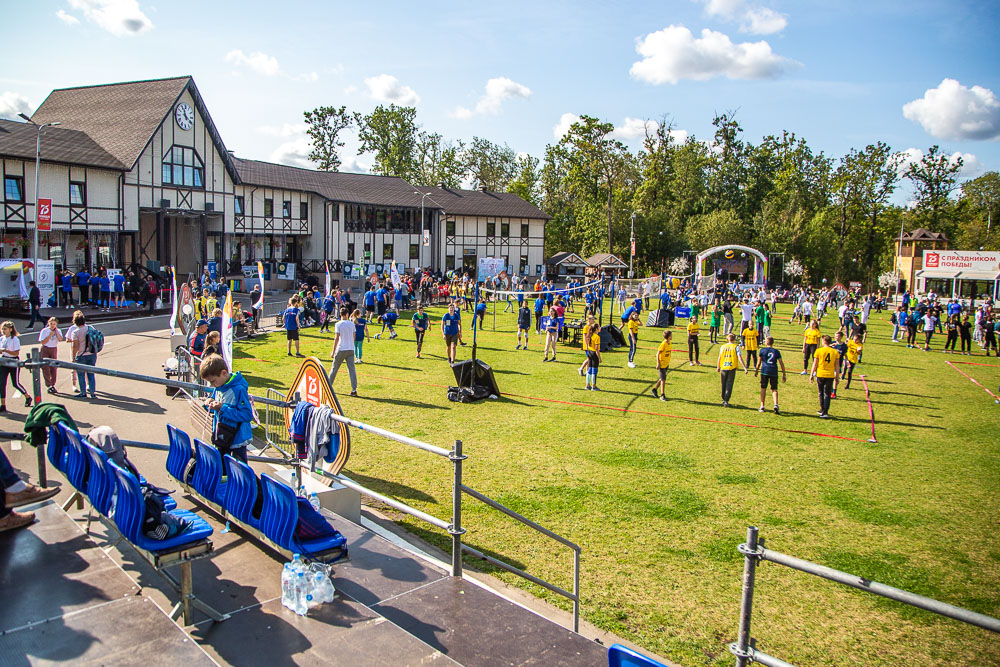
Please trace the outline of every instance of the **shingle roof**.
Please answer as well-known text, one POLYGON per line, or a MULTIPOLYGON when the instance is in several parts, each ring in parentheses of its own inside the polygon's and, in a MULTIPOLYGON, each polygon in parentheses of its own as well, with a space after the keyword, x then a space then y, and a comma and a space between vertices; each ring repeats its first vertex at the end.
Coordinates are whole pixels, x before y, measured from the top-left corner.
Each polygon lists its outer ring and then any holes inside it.
POLYGON ((83 131, 128 169, 132 168, 150 139, 171 109, 175 101, 191 81, 191 76, 53 90, 32 116, 33 121, 39 123, 59 121, 64 128, 83 131))
POLYGON ((917 241, 921 240, 948 241, 947 236, 943 233, 933 232, 925 228, 918 228, 903 234, 903 240, 917 241))
MULTIPOLYGON (((43 130, 41 145, 41 161, 77 164, 86 166, 101 167, 116 170, 125 170, 124 165, 103 149, 84 132, 58 127, 48 127, 43 130)), ((35 160, 37 128, 29 123, 0 119, 0 156, 35 160)))
POLYGON ((557 265, 568 260, 576 260, 576 263, 585 264, 588 262, 575 253, 571 252, 557 252, 546 260, 546 264, 551 265, 557 265))
POLYGON ((416 189, 428 195, 427 199, 432 200, 447 213, 453 215, 469 215, 526 218, 547 220, 552 218, 531 203, 512 193, 504 193, 476 190, 466 190, 420 186, 416 189))
POLYGON ((606 264, 609 264, 617 266, 627 266, 624 262, 615 255, 607 253, 598 253, 586 260, 589 265, 596 267, 606 264))

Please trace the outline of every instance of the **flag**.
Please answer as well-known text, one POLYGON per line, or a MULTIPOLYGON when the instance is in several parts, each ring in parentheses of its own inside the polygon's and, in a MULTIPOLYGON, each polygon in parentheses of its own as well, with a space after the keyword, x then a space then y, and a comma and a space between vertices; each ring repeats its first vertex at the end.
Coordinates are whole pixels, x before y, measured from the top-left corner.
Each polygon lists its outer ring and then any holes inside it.
POLYGON ((28 272, 31 265, 27 259, 21 262, 21 268, 19 272, 19 286, 20 298, 25 300, 29 298, 29 292, 25 282, 24 276, 28 272))
POLYGON ((232 314, 232 293, 227 291, 227 296, 223 312, 222 320, 221 343, 221 351, 229 369, 232 370, 232 353, 233 337, 232 314))
POLYGON ((260 287, 260 296, 257 302, 253 306, 254 309, 259 309, 262 307, 264 298, 264 276, 263 265, 261 261, 258 261, 257 265, 258 271, 258 275, 260 287))
POLYGON ((172 337, 176 333, 176 329, 178 313, 177 284, 175 267, 171 266, 170 269, 172 276, 172 289, 171 294, 172 310, 169 324, 172 337))
POLYGON ((325 264, 325 296, 329 296, 332 292, 330 271, 328 261, 325 264))
POLYGON ((391 269, 391 281, 395 289, 400 289, 401 279, 399 274, 395 262, 390 265, 391 269))

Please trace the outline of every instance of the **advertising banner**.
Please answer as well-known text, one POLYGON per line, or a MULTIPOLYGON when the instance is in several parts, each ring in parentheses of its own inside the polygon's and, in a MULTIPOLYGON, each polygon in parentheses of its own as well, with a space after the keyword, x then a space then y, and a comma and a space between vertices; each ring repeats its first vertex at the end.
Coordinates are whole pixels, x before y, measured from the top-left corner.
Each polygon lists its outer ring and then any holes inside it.
POLYGON ((40 291, 40 298, 43 305, 47 304, 55 292, 55 284, 56 280, 55 273, 55 264, 54 260, 47 260, 39 259, 38 264, 36 283, 40 291))
POLYGON ((992 251, 962 251, 940 250, 923 250, 923 269, 1000 273, 1000 252, 992 251))

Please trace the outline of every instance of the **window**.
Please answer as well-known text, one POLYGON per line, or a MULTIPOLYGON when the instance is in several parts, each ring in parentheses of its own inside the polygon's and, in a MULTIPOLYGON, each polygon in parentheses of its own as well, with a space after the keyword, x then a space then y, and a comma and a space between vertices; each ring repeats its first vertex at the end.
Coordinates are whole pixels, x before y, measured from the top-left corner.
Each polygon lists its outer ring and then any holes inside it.
POLYGON ((264 217, 273 217, 273 199, 269 198, 264 198, 264 217))
POLYGON ((419 244, 410 244, 409 249, 409 260, 419 260, 419 244))
POLYGON ((528 238, 529 236, 529 225, 526 223, 522 223, 521 226, 521 238, 528 238))
POLYGON ((309 206, 308 202, 300 202, 300 219, 304 221, 308 220, 308 216, 309 206))
POLYGON ((292 204, 290 200, 284 200, 282 204, 282 217, 285 219, 291 219, 291 214, 292 204))
POLYGON ((340 205, 336 203, 331 204, 331 214, 330 221, 335 222, 339 220, 340 209, 340 205))
POLYGON ((393 244, 389 243, 385 243, 383 246, 383 260, 392 260, 394 252, 393 249, 393 244))
POLYGON ((9 202, 24 202, 24 196, 23 177, 6 176, 4 180, 5 190, 5 199, 9 202))
POLYGON ((518 273, 522 275, 526 275, 528 268, 528 255, 521 255, 520 260, 520 265, 518 273))
POLYGON ((355 243, 347 243, 347 261, 351 262, 355 261, 355 243))
POLYGON ((446 220, 446 235, 450 236, 454 236, 456 232, 456 225, 454 220, 446 220))
POLYGON ((371 249, 371 245, 369 242, 365 242, 364 247, 365 257, 368 258, 370 257, 371 249))
POLYGON ((235 209, 235 215, 244 215, 244 196, 236 196, 234 205, 235 209))
POLYGON ((496 227, 495 222, 486 222, 486 237, 495 237, 496 227))
POLYGON ((165 153, 162 165, 162 178, 163 184, 187 187, 204 188, 204 168, 201 160, 192 148, 179 146, 174 146, 165 153))
POLYGON ((505 238, 509 237, 510 233, 510 227, 509 223, 505 222, 501 224, 501 236, 505 238))
POLYGON ((69 194, 70 196, 70 205, 76 207, 81 207, 86 206, 86 187, 84 182, 70 182, 69 186, 70 188, 69 194))
POLYGON ((455 255, 446 255, 445 264, 445 270, 454 270, 455 266, 455 255))

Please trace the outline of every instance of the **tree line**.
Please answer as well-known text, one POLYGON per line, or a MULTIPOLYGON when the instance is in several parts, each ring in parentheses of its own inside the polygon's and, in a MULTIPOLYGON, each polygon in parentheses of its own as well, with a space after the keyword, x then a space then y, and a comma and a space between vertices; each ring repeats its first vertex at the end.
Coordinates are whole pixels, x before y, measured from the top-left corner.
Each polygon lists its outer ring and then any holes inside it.
POLYGON ((1000 175, 996 171, 959 183, 962 158, 953 159, 934 144, 917 160, 909 161, 881 140, 837 158, 813 150, 804 139, 789 131, 767 136, 757 145, 748 141, 732 111, 713 118, 714 135, 707 142, 690 135, 680 140, 667 116, 648 124, 641 148, 635 151, 614 137, 614 124, 584 114, 557 143, 547 145, 541 159, 517 153, 509 147, 476 136, 468 143, 423 130, 417 122, 415 108, 389 104, 367 114, 349 113, 345 107, 321 107, 304 113, 312 147, 309 157, 321 170, 338 171, 343 132, 354 127, 360 142, 359 153, 372 156, 374 173, 401 177, 416 185, 458 187, 469 180, 491 191, 514 192, 553 217, 546 227, 546 252, 572 251, 584 256, 607 251, 627 259, 634 221, 637 272, 656 271, 688 250, 699 251, 716 245, 738 243, 799 261, 807 279, 861 280, 874 289, 878 274, 894 269, 896 240, 900 232, 922 227, 947 234, 953 248, 1000 250, 1000 237, 992 227, 1000 206, 1000 175), (915 193, 912 206, 898 206, 890 200, 905 180, 915 193))

